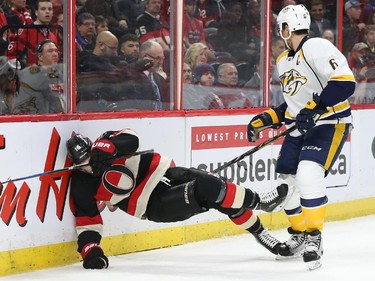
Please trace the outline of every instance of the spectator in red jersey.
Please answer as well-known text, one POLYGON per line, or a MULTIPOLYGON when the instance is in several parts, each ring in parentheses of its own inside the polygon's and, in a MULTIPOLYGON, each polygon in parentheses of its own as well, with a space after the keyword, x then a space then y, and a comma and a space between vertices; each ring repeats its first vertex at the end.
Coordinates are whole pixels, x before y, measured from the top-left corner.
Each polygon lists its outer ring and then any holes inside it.
POLYGON ((8 57, 12 59, 13 58, 19 58, 20 54, 27 54, 26 58, 22 61, 27 65, 31 65, 37 63, 36 55, 35 51, 38 44, 42 41, 47 39, 51 40, 57 44, 57 40, 55 36, 51 31, 50 24, 52 20, 53 12, 53 8, 51 0, 38 0, 36 3, 36 8, 35 13, 36 19, 33 25, 36 27, 31 27, 23 30, 22 34, 19 35, 18 44, 10 45, 8 49, 8 57))
MULTIPOLYGON (((8 36, 6 31, 5 31, 1 34, 0 35, 0 54, 2 57, 5 53, 7 49, 8 45, 7 38, 8 36)), ((0 8, 0 29, 8 25, 8 23, 3 11, 1 7, 0 8)))
POLYGON ((218 22, 220 21, 223 14, 225 13, 226 9, 225 5, 221 1, 215 0, 198 0, 197 6, 198 10, 198 19, 202 21, 205 28, 211 27, 215 28, 218 26, 218 22))
POLYGON ((196 13, 196 0, 186 0, 185 3, 185 10, 183 26, 184 28, 184 43, 186 48, 190 47, 191 44, 200 42, 206 44, 206 42, 205 31, 203 27, 203 23, 195 17, 196 13))
POLYGON ((169 50, 170 40, 169 34, 169 30, 165 24, 160 20, 161 12, 161 0, 145 0, 145 12, 138 17, 136 23, 136 33, 139 37, 139 41, 141 44, 145 42, 150 39, 153 39, 158 42, 162 46, 164 50, 169 50))
POLYGON ((26 0, 8 0, 4 2, 3 9, 9 25, 14 26, 9 30, 8 41, 8 48, 9 52, 6 54, 12 62, 12 64, 16 65, 15 61, 18 60, 18 61, 22 60, 22 55, 21 51, 25 50, 25 42, 21 39, 23 35, 26 30, 20 27, 27 25, 32 25, 33 21, 30 9, 26 8, 26 0))
POLYGON ((33 29, 29 29, 27 33, 26 39, 27 53, 27 65, 31 65, 37 63, 36 53, 34 51, 39 43, 44 40, 49 39, 57 45, 57 39, 53 32, 52 33, 50 25, 52 20, 53 14, 53 6, 50 0, 38 0, 36 4, 36 8, 35 12, 36 18, 34 25, 42 25, 47 27, 33 29))

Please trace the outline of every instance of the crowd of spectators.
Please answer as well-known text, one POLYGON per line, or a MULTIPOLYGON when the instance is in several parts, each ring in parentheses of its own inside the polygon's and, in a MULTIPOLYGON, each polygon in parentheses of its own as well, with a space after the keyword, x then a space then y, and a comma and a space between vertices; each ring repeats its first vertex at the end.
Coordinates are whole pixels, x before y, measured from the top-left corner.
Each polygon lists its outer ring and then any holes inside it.
MULTIPOLYGON (((169 110, 174 108, 174 93, 170 93, 170 27, 175 21, 170 15, 170 0, 76 0, 76 35, 77 111, 169 110)), ((204 109, 243 108, 265 106, 263 94, 264 86, 262 77, 265 67, 261 54, 261 39, 263 32, 261 0, 184 0, 183 35, 184 76, 183 109, 204 109)), ((67 98, 63 88, 62 77, 64 26, 63 0, 2 0, 0 14, 0 48, 1 62, 14 67, 16 79, 10 80, 7 87, 1 91, 4 98, 2 113, 58 113, 67 111, 67 98), (53 58, 46 64, 47 57, 53 58)), ((360 86, 352 101, 356 103, 375 102, 375 70, 375 1, 349 0, 344 2, 342 52, 347 58, 360 86)), ((273 19, 271 25, 269 80, 270 104, 275 106, 283 102, 279 79, 275 66, 277 58, 286 48, 283 40, 277 36, 275 20, 279 10, 290 4, 303 4, 309 9, 311 17, 310 37, 323 37, 337 45, 337 1, 309 0, 274 0, 272 4, 273 19)))

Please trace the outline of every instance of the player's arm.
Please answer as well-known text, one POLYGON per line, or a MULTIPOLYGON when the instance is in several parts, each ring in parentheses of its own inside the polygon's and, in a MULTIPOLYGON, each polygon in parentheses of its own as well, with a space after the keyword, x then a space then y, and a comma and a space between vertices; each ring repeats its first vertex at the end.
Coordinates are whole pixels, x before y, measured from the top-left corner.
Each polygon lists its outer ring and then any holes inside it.
POLYGON ((105 255, 100 245, 103 222, 99 211, 95 197, 96 190, 95 186, 98 185, 98 179, 82 172, 76 171, 72 176, 71 188, 70 192, 71 200, 71 208, 75 217, 76 225, 76 229, 78 237, 77 243, 78 247, 77 251, 80 253, 83 259, 83 267, 87 269, 100 269, 108 267, 108 259, 105 255))
POLYGON ((321 93, 320 98, 320 102, 322 105, 329 106, 333 106, 336 104, 346 100, 347 99, 352 95, 353 95, 355 90, 356 84, 354 81, 329 81, 327 85, 323 90, 321 93))
POLYGON ((99 176, 103 174, 106 170, 110 168, 116 157, 120 157, 128 155, 133 153, 138 150, 139 146, 139 138, 133 130, 129 129, 125 129, 118 131, 108 131, 101 135, 93 144, 91 149, 91 153, 90 164, 92 168, 94 175, 99 176))
POLYGON ((248 125, 248 138, 249 142, 255 142, 259 137, 259 133, 264 130, 268 128, 280 128, 285 119, 285 113, 287 106, 285 102, 277 107, 271 108, 257 115, 252 119, 248 125))

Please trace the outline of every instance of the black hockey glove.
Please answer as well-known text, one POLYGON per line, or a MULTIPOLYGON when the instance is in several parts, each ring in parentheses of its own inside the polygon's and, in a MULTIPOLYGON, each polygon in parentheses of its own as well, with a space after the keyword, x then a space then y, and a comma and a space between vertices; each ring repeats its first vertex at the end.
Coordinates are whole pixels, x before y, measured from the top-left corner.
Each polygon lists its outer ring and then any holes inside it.
POLYGON ((262 113, 258 115, 257 115, 252 119, 248 125, 248 138, 249 142, 254 142, 258 140, 259 136, 259 132, 260 132, 268 128, 274 128, 276 129, 281 127, 282 118, 283 118, 278 111, 277 108, 270 108, 262 113))
POLYGON ((309 130, 315 127, 316 123, 320 118, 322 114, 328 112, 326 108, 324 106, 320 105, 319 104, 320 98, 317 94, 313 94, 313 99, 308 102, 305 107, 299 113, 296 117, 296 126, 300 133, 304 134, 309 130))
POLYGON ((114 160, 117 153, 117 150, 115 146, 110 140, 104 139, 99 139, 94 142, 91 149, 91 156, 89 164, 91 165, 93 172, 94 176, 99 176, 103 174, 106 170, 110 168, 114 160))
POLYGON ((108 258, 105 256, 103 251, 100 246, 96 243, 87 243, 82 249, 81 254, 83 258, 83 267, 86 269, 103 269, 108 268, 109 264, 108 258))

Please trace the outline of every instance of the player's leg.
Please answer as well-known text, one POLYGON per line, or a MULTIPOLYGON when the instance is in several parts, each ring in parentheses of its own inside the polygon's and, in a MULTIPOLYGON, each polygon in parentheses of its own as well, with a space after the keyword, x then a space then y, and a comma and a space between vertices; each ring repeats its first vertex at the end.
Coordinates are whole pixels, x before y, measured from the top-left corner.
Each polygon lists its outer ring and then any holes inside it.
POLYGON ((298 166, 300 152, 303 142, 303 137, 296 137, 286 136, 283 143, 277 163, 276 172, 279 173, 278 183, 280 184, 284 183, 288 185, 292 194, 284 207, 284 211, 287 217, 291 227, 288 227, 288 231, 291 235, 288 240, 280 245, 279 252, 277 259, 281 259, 283 257, 298 257, 301 255, 304 248, 305 240, 305 234, 306 226, 300 203, 300 192, 295 180, 298 166))
POLYGON ((252 233, 261 244, 274 253, 277 253, 277 247, 280 242, 269 234, 263 227, 258 217, 252 213, 252 209, 259 205, 260 199, 258 194, 248 189, 223 180, 217 177, 202 171, 176 167, 178 168, 169 169, 166 175, 172 178, 171 183, 180 183, 179 179, 190 180, 187 184, 179 184, 157 193, 151 197, 149 205, 147 209, 147 217, 151 220, 162 222, 175 221, 187 218, 193 215, 209 209, 214 208, 228 215, 234 223, 247 230, 252 233))
POLYGON ((300 161, 296 177, 296 181, 301 193, 301 204, 306 226, 306 244, 303 255, 303 260, 309 264, 309 269, 314 269, 321 266, 321 257, 323 253, 322 236, 322 232, 326 211, 326 207, 328 200, 324 183, 324 178, 329 170, 337 159, 348 136, 351 124, 341 124, 329 125, 331 124, 318 126, 306 133, 304 144, 305 149, 301 150, 300 161))
POLYGON ((290 235, 289 239, 285 242, 280 245, 279 252, 277 259, 282 259, 285 257, 289 258, 300 257, 304 249, 305 243, 305 234, 306 228, 305 219, 303 215, 301 206, 300 201, 300 193, 298 188, 296 188, 295 175, 287 175, 281 174, 279 177, 279 182, 287 182, 290 187, 294 187, 294 191, 284 208, 286 214, 290 225, 287 230, 290 235))
POLYGON ((289 190, 287 184, 281 184, 275 189, 269 192, 259 194, 247 188, 231 183, 225 181, 218 176, 204 171, 193 168, 187 168, 178 167, 167 170, 166 177, 170 179, 172 185, 194 180, 198 180, 201 186, 197 191, 197 196, 201 199, 202 203, 216 203, 222 200, 224 205, 227 205, 231 208, 241 208, 243 207, 253 209, 258 209, 267 212, 271 212, 275 210, 280 210, 284 202, 289 190), (213 186, 220 187, 220 194, 217 193, 219 189, 211 187, 213 186), (207 191, 203 188, 210 186, 210 187, 207 191), (203 193, 199 194, 201 190, 203 193))

